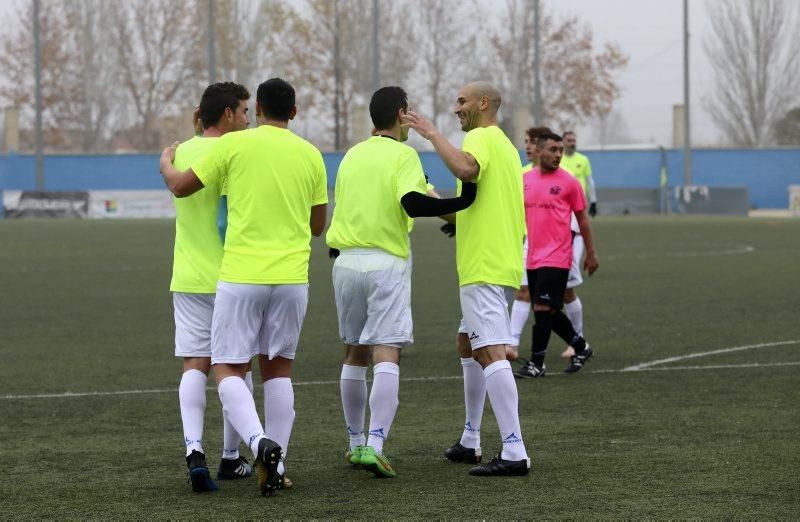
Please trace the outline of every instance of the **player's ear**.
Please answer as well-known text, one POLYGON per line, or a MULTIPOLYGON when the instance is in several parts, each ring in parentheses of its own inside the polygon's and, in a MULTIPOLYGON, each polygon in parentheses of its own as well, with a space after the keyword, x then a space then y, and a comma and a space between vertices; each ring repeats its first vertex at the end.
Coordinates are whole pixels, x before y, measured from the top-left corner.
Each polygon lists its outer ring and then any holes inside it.
POLYGON ((289 116, 289 120, 293 120, 295 117, 297 113, 297 109, 296 106, 293 106, 290 112, 289 116))

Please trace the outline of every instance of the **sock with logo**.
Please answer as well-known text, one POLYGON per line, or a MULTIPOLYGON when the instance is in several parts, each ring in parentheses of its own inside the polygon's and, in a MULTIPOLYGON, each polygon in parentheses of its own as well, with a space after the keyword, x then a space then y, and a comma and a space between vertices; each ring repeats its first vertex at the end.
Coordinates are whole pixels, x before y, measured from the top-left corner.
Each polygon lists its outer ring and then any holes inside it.
POLYGON ((366 441, 364 432, 365 414, 367 400, 366 367, 343 364, 340 379, 340 392, 343 412, 349 437, 350 450, 357 446, 364 445, 366 441))
POLYGON ((267 380, 263 383, 264 395, 264 404, 265 436, 278 444, 282 450, 282 457, 286 457, 292 429, 295 418, 293 385, 289 377, 279 377, 267 380))
POLYGON ((218 392, 224 413, 230 421, 232 426, 252 450, 255 458, 258 452, 258 444, 261 438, 265 438, 263 427, 258 416, 252 394, 242 378, 235 376, 228 376, 221 381, 218 386, 218 392))
MULTIPOLYGON (((239 450, 239 446, 242 439, 230 423, 226 415, 223 410, 223 459, 234 460, 238 459, 240 455, 239 450)), ((245 375, 244 380, 252 396, 253 391, 252 372, 248 371, 245 375)))
POLYGON ((584 351, 586 346, 586 342, 581 336, 577 335, 570 320, 558 309, 552 316, 552 328, 555 333, 576 350, 576 354, 584 351))
POLYGON ((552 330, 552 316, 550 311, 534 311, 535 324, 533 328, 532 343, 532 357, 531 362, 540 367, 544 364, 544 360, 547 347, 552 330))
POLYGON ((564 307, 564 311, 571 323, 577 335, 583 337, 583 322, 582 303, 580 299, 576 297, 576 299, 569 303, 565 303, 564 307))
POLYGON ((373 447, 377 453, 382 453, 385 440, 388 436, 399 402, 399 365, 389 362, 382 362, 375 365, 373 371, 373 382, 369 401, 370 411, 369 434, 367 445, 373 447))
POLYGON ((187 457, 194 450, 203 453, 202 442, 202 437, 204 425, 204 415, 206 407, 206 389, 207 377, 202 371, 191 369, 183 373, 179 387, 179 400, 186 453, 187 457))
POLYGON ((515 300, 512 305, 510 317, 511 323, 511 334, 514 341, 514 346, 519 346, 521 334, 529 317, 531 309, 531 303, 526 301, 519 300, 515 300))
POLYGON ((480 450, 480 431, 486 394, 485 376, 483 370, 478 362, 471 358, 461 358, 462 371, 464 380, 465 414, 465 426, 459 443, 465 447, 480 450))
POLYGON ((484 369, 487 393, 499 427, 503 447, 501 458, 507 460, 518 461, 528 458, 523 442, 518 413, 518 393, 510 363, 505 359, 491 364, 484 369))

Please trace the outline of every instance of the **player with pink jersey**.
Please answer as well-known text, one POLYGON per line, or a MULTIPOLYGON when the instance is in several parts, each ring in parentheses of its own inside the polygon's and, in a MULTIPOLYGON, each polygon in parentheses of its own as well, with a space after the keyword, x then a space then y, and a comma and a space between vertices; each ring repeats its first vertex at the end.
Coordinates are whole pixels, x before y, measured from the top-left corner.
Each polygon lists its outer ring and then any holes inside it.
POLYGON ((538 136, 539 165, 523 175, 527 235, 529 244, 526 266, 535 320, 533 332, 531 361, 514 373, 517 378, 534 378, 545 376, 544 358, 552 330, 576 350, 565 373, 578 372, 592 355, 592 351, 585 339, 576 333, 571 322, 562 311, 564 294, 572 261, 572 249, 573 235, 570 224, 573 213, 577 219, 579 228, 586 244, 586 257, 583 268, 591 275, 596 271, 599 265, 594 248, 592 234, 587 215, 585 194, 578 180, 568 172, 559 167, 564 148, 562 138, 555 133, 546 133, 538 136))

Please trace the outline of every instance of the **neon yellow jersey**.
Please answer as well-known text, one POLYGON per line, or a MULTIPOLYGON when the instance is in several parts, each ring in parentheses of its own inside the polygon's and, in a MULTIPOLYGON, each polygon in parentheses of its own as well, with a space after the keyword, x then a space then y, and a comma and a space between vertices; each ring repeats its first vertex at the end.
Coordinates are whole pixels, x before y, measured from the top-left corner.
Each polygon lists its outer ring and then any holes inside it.
POLYGON ((322 156, 318 149, 289 130, 263 124, 257 128, 229 133, 219 138, 217 143, 192 169, 205 186, 225 180, 227 185, 228 225, 219 279, 227 282, 251 284, 303 284, 308 282, 308 265, 310 250, 310 207, 327 203, 327 180, 322 156))
MULTIPOLYGON (((522 167, 518 151, 498 126, 472 129, 466 135, 462 149, 473 156, 479 165, 477 197, 471 206, 457 213, 456 255, 460 286, 482 283, 518 288, 522 274, 522 264, 520 260, 520 250, 525 232, 525 220, 522 177, 520 173, 522 167)), ((458 194, 462 184, 458 181, 458 194)))
POLYGON ((590 161, 586 156, 578 152, 574 152, 571 156, 563 155, 560 163, 560 167, 572 174, 579 180, 585 194, 587 190, 587 178, 592 175, 590 161))
POLYGON ((326 239, 328 246, 342 250, 350 248, 379 248, 399 257, 409 258, 409 239, 408 234, 413 226, 413 219, 408 217, 400 203, 401 197, 410 192, 426 193, 426 182, 419 156, 413 148, 389 138, 373 136, 351 148, 344 157, 339 167, 335 187, 336 205, 326 239))
MULTIPOLYGON (((223 251, 223 247, 217 227, 217 215, 221 190, 219 184, 209 184, 205 189, 185 198, 174 198, 176 214, 173 270, 170 291, 188 293, 215 293, 223 251)), ((187 169, 206 154, 217 143, 217 138, 195 137, 179 145, 176 150, 174 164, 177 169, 182 171, 187 169)))

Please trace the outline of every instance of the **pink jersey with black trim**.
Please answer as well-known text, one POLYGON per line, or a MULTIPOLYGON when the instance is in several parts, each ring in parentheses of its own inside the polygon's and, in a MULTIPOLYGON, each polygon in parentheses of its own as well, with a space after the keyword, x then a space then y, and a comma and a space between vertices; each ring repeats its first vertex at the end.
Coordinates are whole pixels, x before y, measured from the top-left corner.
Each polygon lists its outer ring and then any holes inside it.
POLYGON ((568 172, 560 168, 551 173, 542 173, 537 166, 523 175, 526 223, 529 246, 526 266, 528 270, 546 267, 569 269, 572 263, 572 235, 570 224, 572 213, 582 211, 587 207, 584 192, 578 180, 568 172))

